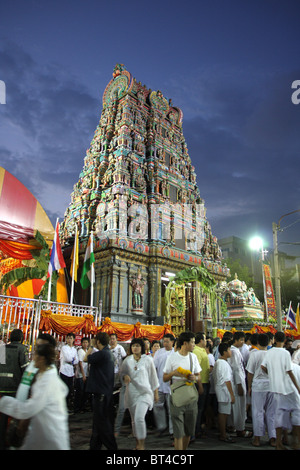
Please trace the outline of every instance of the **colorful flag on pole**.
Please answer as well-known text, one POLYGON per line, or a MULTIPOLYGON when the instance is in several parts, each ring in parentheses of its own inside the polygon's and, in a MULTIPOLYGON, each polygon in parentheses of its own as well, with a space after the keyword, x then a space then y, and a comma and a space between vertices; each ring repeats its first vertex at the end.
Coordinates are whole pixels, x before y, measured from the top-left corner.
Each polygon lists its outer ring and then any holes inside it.
POLYGON ((77 273, 79 262, 79 247, 78 230, 76 230, 74 244, 71 256, 71 261, 70 274, 74 281, 77 282, 77 273))
POLYGON ((89 287, 95 282, 94 267, 93 265, 95 261, 93 250, 93 241, 91 236, 90 235, 86 250, 85 255, 82 272, 80 282, 83 289, 85 289, 89 287))
POLYGON ((293 329, 297 330, 296 319, 295 314, 293 310, 290 302, 289 308, 286 319, 286 323, 290 325, 292 329, 293 329))
POLYGON ((270 270, 270 267, 264 263, 263 267, 265 280, 265 287, 267 302, 267 307, 268 315, 274 318, 276 318, 276 308, 275 299, 272 282, 270 270))
POLYGON ((51 251, 50 260, 48 268, 48 277, 50 277, 51 276, 53 271, 57 271, 66 267, 65 263, 61 249, 59 237, 59 224, 57 221, 54 237, 53 243, 51 251))

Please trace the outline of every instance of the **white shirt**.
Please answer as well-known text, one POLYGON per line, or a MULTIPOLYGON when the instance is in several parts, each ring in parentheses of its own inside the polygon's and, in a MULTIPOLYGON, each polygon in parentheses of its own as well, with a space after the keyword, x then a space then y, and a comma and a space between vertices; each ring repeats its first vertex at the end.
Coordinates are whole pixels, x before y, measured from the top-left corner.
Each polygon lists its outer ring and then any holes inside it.
POLYGON ((264 358, 267 353, 267 350, 256 350, 255 354, 253 353, 254 351, 250 354, 246 369, 249 373, 253 374, 252 389, 253 391, 257 391, 266 392, 270 390, 270 386, 268 374, 265 373, 261 367, 264 358))
POLYGON ((292 358, 292 362, 296 364, 300 365, 300 349, 298 349, 293 353, 292 358))
MULTIPOLYGON (((200 373, 202 369, 200 365, 197 357, 194 353, 190 353, 185 356, 181 355, 178 350, 175 353, 168 356, 165 366, 163 370, 164 373, 169 373, 180 367, 186 370, 191 370, 190 359, 190 355, 192 360, 192 374, 196 374, 200 373)), ((182 377, 173 376, 171 380, 182 380, 182 377)))
POLYGON ((125 407, 129 408, 133 406, 140 400, 148 404, 150 410, 152 409, 154 401, 154 391, 159 387, 159 383, 156 371, 152 357, 147 355, 143 354, 139 361, 135 361, 133 354, 129 356, 123 361, 120 372, 122 377, 125 375, 129 375, 131 382, 126 386, 125 397, 125 407))
POLYGON ((70 347, 69 345, 64 345, 61 350, 60 355, 60 368, 59 372, 66 376, 71 377, 75 376, 74 375, 74 365, 78 364, 78 356, 76 348, 74 346, 70 347))
MULTIPOLYGON (((86 351, 82 348, 81 348, 77 351, 78 357, 78 363, 81 362, 83 367, 84 373, 87 378, 88 375, 88 362, 84 362, 84 358, 86 355, 87 351, 86 351)), ((83 377, 80 367, 78 367, 78 378, 82 378, 83 377)))
POLYGON ((159 381, 159 391, 161 392, 170 394, 171 393, 170 384, 169 382, 163 382, 164 367, 167 359, 170 354, 174 354, 174 347, 170 350, 166 350, 165 348, 161 348, 155 353, 154 360, 154 365, 155 365, 159 381))
POLYGON ((239 349, 232 345, 231 348, 231 352, 232 354, 230 358, 228 358, 228 362, 232 369, 233 376, 233 380, 235 385, 241 384, 245 389, 246 387, 246 382, 245 371, 243 363, 243 359, 241 353, 239 349))
POLYGON ((219 358, 215 363, 214 368, 212 374, 215 390, 218 402, 226 403, 231 402, 231 397, 228 389, 225 383, 230 381, 233 386, 233 376, 231 367, 227 361, 219 358))
POLYGON ((263 360, 262 365, 267 368, 270 385, 270 391, 273 392, 282 394, 287 395, 294 392, 295 389, 293 385, 292 381, 287 372, 292 370, 292 365, 291 356, 289 352, 283 348, 275 347, 269 349, 265 355, 263 360))
POLYGON ((70 450, 69 436, 68 417, 66 403, 66 397, 68 393, 68 388, 60 378, 57 373, 56 369, 53 367, 42 374, 38 374, 36 380, 32 386, 32 397, 24 402, 19 401, 18 399, 6 396, 2 397, 0 401, 0 411, 17 419, 31 419, 29 428, 26 434, 22 450, 70 450))
POLYGON ((123 359, 127 356, 126 352, 122 345, 118 344, 117 344, 115 348, 110 348, 114 358, 114 370, 115 374, 119 372, 122 364, 123 359))

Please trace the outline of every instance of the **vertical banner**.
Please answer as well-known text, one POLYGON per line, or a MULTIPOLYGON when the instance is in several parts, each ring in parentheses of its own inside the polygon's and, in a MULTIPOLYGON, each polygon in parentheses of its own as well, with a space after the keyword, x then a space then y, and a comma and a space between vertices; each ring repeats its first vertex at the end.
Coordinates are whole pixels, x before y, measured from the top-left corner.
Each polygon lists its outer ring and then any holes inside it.
POLYGON ((276 309, 275 298, 273 289, 271 276, 270 271, 270 267, 264 263, 263 267, 265 280, 265 288, 267 300, 268 311, 268 315, 276 319, 276 309))

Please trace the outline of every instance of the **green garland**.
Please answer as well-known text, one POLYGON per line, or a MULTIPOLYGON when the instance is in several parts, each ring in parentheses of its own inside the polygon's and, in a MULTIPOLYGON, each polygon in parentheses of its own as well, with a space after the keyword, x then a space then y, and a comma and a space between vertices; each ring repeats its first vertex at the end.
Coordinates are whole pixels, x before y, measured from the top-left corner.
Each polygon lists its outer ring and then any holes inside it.
MULTIPOLYGON (((41 297, 46 298, 47 295, 49 279, 47 279, 47 275, 50 256, 50 250, 48 245, 44 238, 38 230, 35 236, 36 241, 43 247, 39 250, 34 248, 30 250, 34 260, 35 260, 36 266, 30 267, 23 267, 14 269, 3 275, 0 281, 0 290, 5 292, 12 286, 18 286, 27 280, 32 279, 45 279, 46 282, 37 297, 41 297)), ((52 275, 52 280, 56 288, 56 282, 58 278, 58 274, 55 270, 52 275)), ((54 289, 51 297, 56 295, 56 289, 54 289)))
MULTIPOLYGON (((167 322, 170 322, 170 311, 171 299, 173 291, 175 292, 175 287, 184 284, 192 282, 197 281, 199 282, 204 292, 208 293, 211 297, 213 296, 216 301, 217 296, 215 288, 217 284, 213 276, 209 272, 206 268, 202 267, 193 267, 189 268, 186 268, 180 271, 170 280, 168 284, 165 292, 165 296, 166 314, 167 322)), ((215 310, 215 300, 213 304, 215 310)), ((216 316, 216 313, 212 316, 216 316)))

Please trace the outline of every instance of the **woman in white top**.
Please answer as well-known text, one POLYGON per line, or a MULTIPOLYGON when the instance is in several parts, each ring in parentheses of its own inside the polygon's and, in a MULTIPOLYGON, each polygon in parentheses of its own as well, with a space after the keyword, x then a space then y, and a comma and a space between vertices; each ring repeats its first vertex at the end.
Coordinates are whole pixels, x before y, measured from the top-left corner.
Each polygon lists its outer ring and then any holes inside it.
POLYGON ((130 355, 124 361, 121 368, 121 377, 126 385, 125 400, 125 408, 128 408, 131 416, 133 433, 136 439, 136 450, 144 450, 145 446, 146 430, 146 426, 145 417, 148 410, 152 409, 154 401, 158 402, 158 391, 159 383, 156 371, 152 357, 145 354, 145 346, 144 342, 140 337, 132 340, 130 347, 130 355))
POLYGON ((4 413, 16 419, 31 419, 29 427, 21 450, 70 450, 69 438, 68 417, 66 403, 66 397, 68 393, 68 388, 59 377, 56 369, 53 365, 55 361, 55 349, 53 345, 49 344, 41 344, 37 346, 34 358, 35 365, 38 370, 36 377, 31 390, 31 397, 24 402, 12 397, 5 396, 0 399, 0 412, 4 413))

